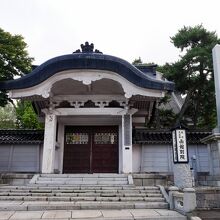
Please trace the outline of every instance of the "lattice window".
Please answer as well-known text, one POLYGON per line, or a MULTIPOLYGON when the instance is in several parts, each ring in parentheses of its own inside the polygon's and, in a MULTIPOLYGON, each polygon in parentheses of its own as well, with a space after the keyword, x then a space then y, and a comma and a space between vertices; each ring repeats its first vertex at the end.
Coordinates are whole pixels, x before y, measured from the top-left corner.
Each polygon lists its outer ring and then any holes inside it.
POLYGON ((88 144, 89 140, 89 136, 88 133, 66 133, 66 143, 69 144, 88 144))
POLYGON ((117 133, 95 133, 94 138, 95 145, 96 144, 117 144, 117 133))

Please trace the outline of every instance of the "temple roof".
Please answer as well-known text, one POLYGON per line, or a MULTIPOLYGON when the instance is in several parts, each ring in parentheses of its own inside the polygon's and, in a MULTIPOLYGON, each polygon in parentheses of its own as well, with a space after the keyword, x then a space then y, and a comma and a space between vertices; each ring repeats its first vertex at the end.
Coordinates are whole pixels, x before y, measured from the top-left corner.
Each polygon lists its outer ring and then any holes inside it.
POLYGON ((18 79, 8 81, 0 82, 0 89, 5 90, 9 90, 22 89, 32 87, 37 85, 41 83, 57 73, 63 71, 75 69, 81 70, 82 69, 98 70, 111 71, 116 73, 135 85, 142 88, 161 90, 174 91, 174 83, 169 81, 159 80, 151 76, 155 73, 149 74, 145 72, 147 71, 142 71, 133 65, 126 61, 117 57, 103 54, 98 50, 93 51, 94 45, 86 43, 85 45, 81 45, 83 51, 77 50, 72 54, 65 55, 56 57, 49 60, 37 67, 30 73, 18 79))

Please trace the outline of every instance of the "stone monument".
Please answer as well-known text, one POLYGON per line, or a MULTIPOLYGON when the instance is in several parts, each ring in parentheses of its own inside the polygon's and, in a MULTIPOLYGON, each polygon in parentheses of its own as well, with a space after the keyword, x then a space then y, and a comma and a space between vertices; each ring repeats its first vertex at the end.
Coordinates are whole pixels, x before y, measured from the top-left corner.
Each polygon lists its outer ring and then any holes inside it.
POLYGON ((181 126, 179 126, 172 130, 173 148, 173 161, 174 185, 180 188, 189 188, 193 186, 193 181, 192 174, 190 168, 188 156, 188 152, 187 141, 186 133, 185 129, 181 128, 181 126))

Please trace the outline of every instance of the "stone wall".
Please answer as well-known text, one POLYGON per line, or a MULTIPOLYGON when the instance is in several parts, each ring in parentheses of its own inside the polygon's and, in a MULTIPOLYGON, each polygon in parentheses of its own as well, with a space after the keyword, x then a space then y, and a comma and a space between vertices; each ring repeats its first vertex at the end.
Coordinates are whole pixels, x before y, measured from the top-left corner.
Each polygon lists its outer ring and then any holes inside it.
POLYGON ((200 209, 216 209, 216 208, 220 209, 220 187, 198 187, 196 188, 196 192, 197 208, 200 209))
POLYGON ((159 185, 166 186, 171 185, 171 178, 173 178, 169 175, 163 174, 148 174, 142 173, 144 174, 139 173, 141 174, 132 174, 134 183, 137 186, 152 186, 159 185))
POLYGON ((33 176, 35 174, 18 174, 12 173, 14 174, 6 173, 0 174, 0 183, 4 184, 15 185, 27 185, 33 176))

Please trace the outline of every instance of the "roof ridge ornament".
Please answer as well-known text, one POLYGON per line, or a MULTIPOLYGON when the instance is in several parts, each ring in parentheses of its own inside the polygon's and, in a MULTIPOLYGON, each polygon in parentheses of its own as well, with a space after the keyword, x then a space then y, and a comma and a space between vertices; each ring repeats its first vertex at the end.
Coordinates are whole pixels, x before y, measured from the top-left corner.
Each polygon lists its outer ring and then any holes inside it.
POLYGON ((85 44, 81 44, 80 47, 81 45, 81 50, 79 49, 72 53, 101 53, 102 55, 102 52, 96 49, 94 51, 94 44, 93 43, 89 44, 90 43, 86 41, 85 44))

